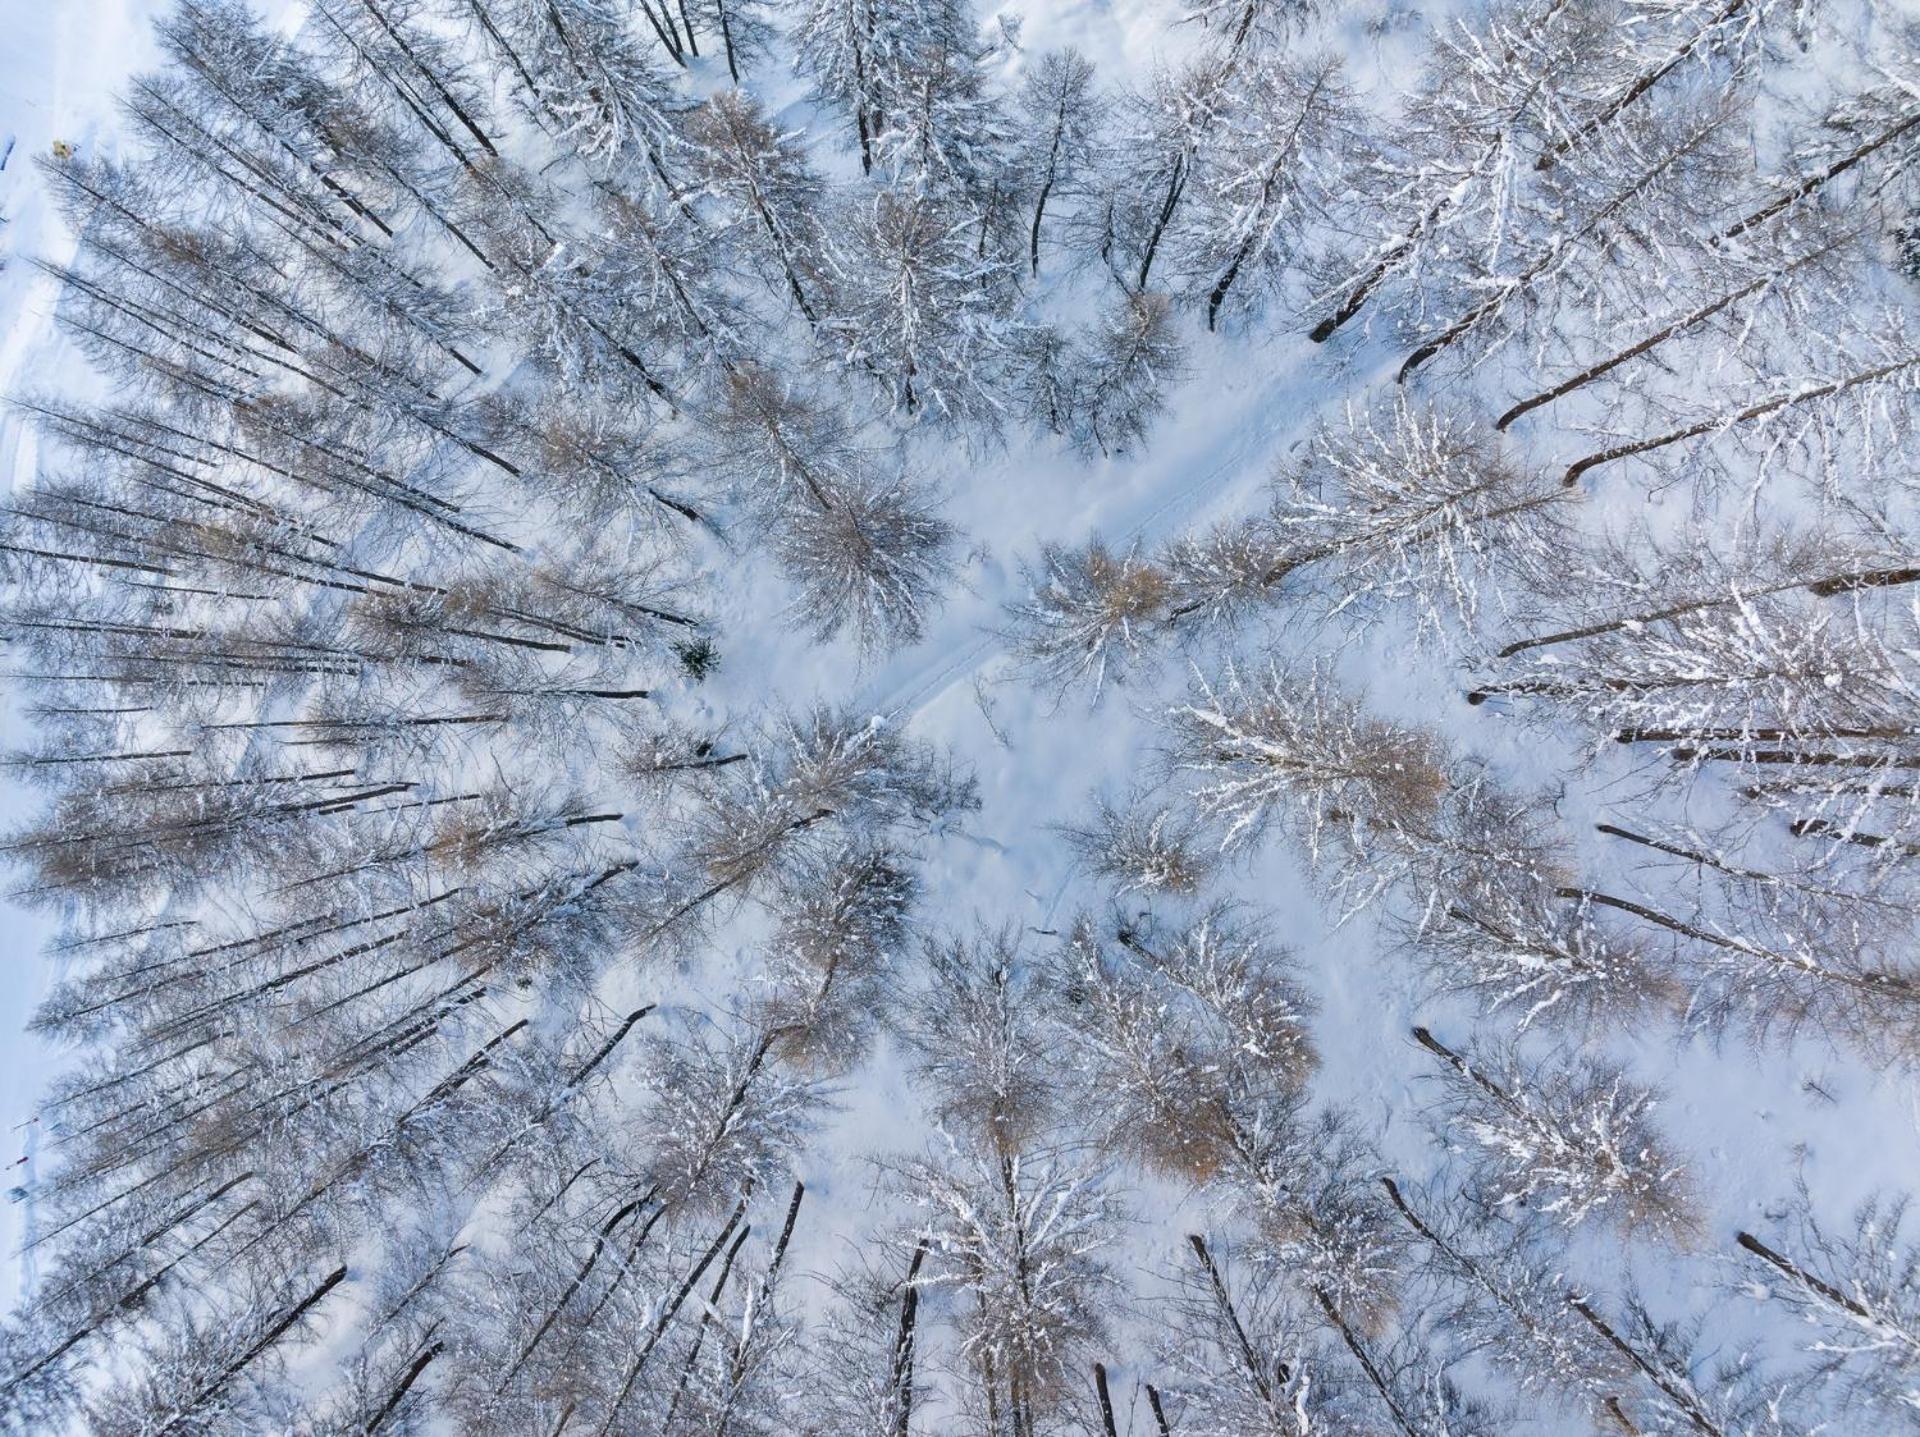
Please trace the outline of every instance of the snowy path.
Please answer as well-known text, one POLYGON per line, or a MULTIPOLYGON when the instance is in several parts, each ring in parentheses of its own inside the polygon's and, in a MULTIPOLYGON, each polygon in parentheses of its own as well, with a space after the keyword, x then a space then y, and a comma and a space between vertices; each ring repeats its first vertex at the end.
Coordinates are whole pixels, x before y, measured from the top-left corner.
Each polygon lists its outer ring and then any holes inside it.
MULTIPOLYGON (((1218 440, 1170 455, 1151 452, 1134 477, 1126 503, 1092 509, 1080 532, 1021 536, 1003 527, 996 534, 1001 562, 1030 560, 1041 539, 1075 540, 1097 533, 1113 547, 1168 536, 1191 523, 1238 482, 1264 480, 1277 438, 1302 428, 1301 415, 1322 394, 1308 374, 1314 351, 1296 345, 1286 354, 1286 363, 1204 428, 1218 440), (1182 483, 1177 476, 1184 471, 1194 475, 1182 483)), ((1021 598, 1018 573, 1009 573, 994 591, 953 598, 937 624, 936 634, 884 667, 864 687, 856 708, 903 721, 932 705, 962 683, 983 675, 1009 652, 1001 631, 1004 603, 1021 598)))

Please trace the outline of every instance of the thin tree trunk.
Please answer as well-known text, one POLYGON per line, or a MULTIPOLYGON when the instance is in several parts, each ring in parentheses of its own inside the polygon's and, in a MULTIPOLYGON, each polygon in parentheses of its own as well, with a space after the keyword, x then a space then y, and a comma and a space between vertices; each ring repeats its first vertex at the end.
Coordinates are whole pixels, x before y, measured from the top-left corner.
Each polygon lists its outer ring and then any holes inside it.
POLYGON ((1920 756, 1899 754, 1849 753, 1830 751, 1801 751, 1776 749, 1696 748, 1688 746, 1675 748, 1670 755, 1677 762, 1710 761, 1745 763, 1765 766, 1884 768, 1911 769, 1920 768, 1920 756))
POLYGON ((359 1, 411 65, 426 81, 443 104, 489 156, 497 157, 498 151, 484 131, 472 118, 434 71, 422 61, 401 33, 373 0, 359 1))
MULTIPOLYGON (((766 1271, 759 1286, 759 1295, 755 1305, 755 1312, 767 1312, 796 1224, 805 1189, 805 1184, 797 1179, 789 1204, 780 1234, 773 1248, 766 1271)), ((734 1399, 744 1379, 746 1368, 746 1346, 744 1337, 736 1344, 729 1366, 729 1382, 726 1406, 717 1429, 726 1432, 734 1399)))
POLYGON ((1636 833, 1609 823, 1595 824, 1596 831, 1747 881, 1788 888, 1826 898, 1845 900, 1857 899, 1858 895, 1801 883, 1795 879, 1768 872, 1731 865, 1710 854, 1636 833))
POLYGON ((1809 959, 1780 953, 1742 940, 1721 935, 1668 916, 1639 903, 1587 889, 1568 886, 1554 889, 1556 897, 1592 903, 1625 912, 1661 928, 1708 945, 1732 951, 1818 979, 1880 995, 1890 994, 1909 999, 1918 996, 1914 980, 1904 975, 1870 970, 1857 974, 1830 969, 1809 959))
MULTIPOLYGON (((1532 1311, 1515 1303, 1511 1294, 1490 1277, 1480 1262, 1466 1255, 1431 1227, 1411 1206, 1392 1177, 1383 1175, 1381 1182, 1396 1210, 1417 1234, 1500 1307, 1532 1337, 1543 1337, 1541 1325, 1532 1311)), ((1620 1414, 1623 1429, 1631 1433, 1638 1430, 1620 1414)), ((1618 1398, 1609 1396, 1605 1401, 1610 1410, 1618 1409, 1618 1398)))
POLYGON ((509 60, 530 97, 538 104, 542 99, 539 89, 524 61, 498 28, 483 0, 465 0, 466 7, 475 17, 486 34, 509 60))
POLYGON ((282 1337, 316 1307, 347 1275, 347 1268, 343 1265, 334 1270, 311 1292, 276 1321, 267 1333, 211 1380, 195 1391, 183 1408, 156 1430, 155 1437, 165 1437, 189 1421, 203 1404, 216 1395, 258 1357, 278 1343, 282 1337))
POLYGON ((411 1388, 428 1367, 444 1350, 444 1344, 436 1342, 422 1353, 411 1366, 380 1409, 364 1429, 364 1437, 372 1437, 394 1412, 411 1388))
POLYGON ((155 108, 135 110, 143 121, 190 158, 294 225, 323 235, 329 244, 341 249, 352 248, 347 242, 353 238, 332 215, 269 171, 262 173, 258 162, 221 141, 147 83, 135 79, 134 88, 155 108), (178 117, 172 122, 192 129, 203 142, 238 165, 241 171, 254 177, 251 181, 226 169, 186 138, 161 122, 164 116, 178 117), (268 191, 277 189, 285 198, 285 204, 268 191))
POLYGON ((1236 1341, 1241 1359, 1254 1386, 1263 1403, 1276 1418, 1280 1416, 1272 1386, 1263 1366, 1250 1341, 1232 1302, 1230 1295, 1203 1236, 1199 1234, 1188 1234, 1188 1241, 1203 1269, 1217 1305, 1236 1341))
POLYGON ((1789 823, 1789 830, 1795 837, 1827 837, 1870 848, 1888 848, 1906 857, 1920 856, 1920 845, 1879 834, 1853 831, 1843 825, 1819 818, 1802 818, 1789 823))
POLYGON ((1504 431, 1518 418, 1581 388, 1631 360, 1652 351, 1667 340, 1705 321, 1738 301, 1755 293, 1777 279, 1777 274, 1762 274, 1746 285, 1727 293, 1656 330, 1642 339, 1581 371, 1562 383, 1518 403, 1504 413, 1495 423, 1496 430, 1504 431))
POLYGON ((900 1321, 894 1345, 891 1380, 895 1401, 895 1420, 893 1426, 893 1437, 909 1437, 914 1389, 914 1366, 915 1334, 919 1297, 918 1276, 929 1249, 929 1242, 923 1237, 917 1245, 904 1280, 900 1321))
POLYGON ((1676 1382, 1673 1376, 1657 1367, 1643 1354, 1626 1341, 1584 1298, 1575 1293, 1568 1293, 1567 1303, 1605 1340, 1634 1366, 1705 1437, 1726 1437, 1721 1428, 1706 1417, 1694 1395, 1676 1382))
POLYGON ((1037 277, 1039 270, 1039 250, 1042 219, 1049 196, 1055 182, 1058 158, 1065 121, 1064 102, 1056 114, 1056 124, 1051 140, 1045 176, 1037 197, 1030 233, 1030 265, 1032 274, 1037 277))
MULTIPOLYGON (((107 1309, 76 1329, 30 1364, 10 1374, 0 1392, 12 1392, 53 1363, 78 1344, 100 1331, 117 1313, 137 1309, 147 1293, 163 1279, 168 1272, 256 1205, 249 1201, 180 1254, 134 1285, 107 1309)), ((89 1274, 85 1280, 95 1280, 193 1217, 254 1175, 251 1170, 236 1176, 141 1236, 138 1242, 89 1274)), ((75 1279, 41 1300, 52 1302, 72 1291, 81 1279, 75 1279)))
POLYGON ((1776 395, 1729 416, 1717 417, 1657 436, 1617 446, 1583 458, 1569 467, 1563 478, 1563 485, 1572 486, 1588 471, 1624 458, 1640 455, 1672 444, 1759 418, 1791 406, 1839 394, 1920 365, 1920 355, 1914 355, 1886 364, 1792 392, 1776 395))
POLYGON ((559 1300, 551 1306, 533 1335, 523 1346, 496 1389, 496 1394, 503 1392, 557 1321, 567 1305, 584 1283, 611 1239, 613 1232, 654 1198, 656 1188, 649 1186, 645 1191, 619 1208, 601 1225, 588 1252, 559 1300))
POLYGON ((1788 1277, 1854 1317, 1868 1323, 1880 1325, 1881 1319, 1861 1303, 1837 1287, 1805 1270, 1791 1259, 1745 1231, 1737 1231, 1735 1240, 1738 1246, 1769 1264, 1788 1277))
MULTIPOLYGON (((687 65, 685 48, 681 42, 679 33, 663 4, 657 13, 652 0, 638 0, 639 6, 653 31, 673 60, 684 69, 687 65)), ((557 18, 554 22, 557 28, 557 18)))
MULTIPOLYGON (((1330 69, 1323 68, 1316 76, 1312 88, 1301 103, 1287 138, 1279 147, 1263 178, 1258 214, 1265 214, 1272 201, 1273 190, 1283 172, 1293 157, 1300 132, 1331 73, 1330 69)), ((1232 261, 1209 295, 1207 313, 1208 332, 1215 330, 1217 313, 1247 260, 1252 254, 1259 231, 1257 227, 1243 242, 1232 261)), ((1249 4, 1229 54, 1236 54, 1252 23, 1254 6, 1249 4)))
POLYGON ((1145 1390, 1151 1410, 1161 1437, 1173 1437, 1171 1424, 1167 1416, 1159 1391, 1151 1384, 1145 1384, 1145 1390))
MULTIPOLYGON (((1309 336, 1313 343, 1323 343, 1355 316, 1379 286, 1413 248, 1415 243, 1440 220, 1453 201, 1454 191, 1449 189, 1433 202, 1422 216, 1411 234, 1398 237, 1389 243, 1372 267, 1349 292, 1336 311, 1314 327, 1309 336)), ((1475 174, 1500 147, 1497 139, 1483 154, 1473 170, 1475 174)))
POLYGON ((1877 151, 1920 125, 1920 111, 1916 111, 1874 139, 1808 178, 1728 228, 1715 238, 1720 242, 1736 238, 1760 225, 1859 164, 1877 151))
POLYGON ((1816 737, 1823 740, 1842 739, 1875 739, 1896 741, 1914 738, 1920 731, 1905 725, 1892 727, 1817 728, 1810 732, 1774 727, 1733 727, 1682 729, 1666 728, 1623 729, 1613 735, 1614 741, 1623 745, 1650 742, 1797 742, 1816 737))
MULTIPOLYGON (((600 1437, 605 1437, 617 1427, 621 1410, 643 1371, 651 1355, 694 1287, 727 1243, 745 1212, 746 1202, 744 1196, 736 1205, 723 1228, 679 1286, 670 1302, 657 1316, 646 1338, 626 1372, 600 1429, 600 1437)), ((743 1241, 750 1227, 741 1231, 740 1237, 743 1241)), ((739 1251, 737 1241, 732 1251, 739 1251)))
POLYGON ((1316 1284, 1312 1289, 1315 1298, 1329 1322, 1336 1328, 1344 1343, 1377 1393, 1404 1437, 1421 1437, 1419 1431, 1407 1415, 1374 1358, 1332 1302, 1323 1287, 1316 1284))
POLYGON ((1696 131, 1688 140, 1676 146, 1612 200, 1588 217, 1575 232, 1559 238, 1531 265, 1507 282, 1502 288, 1478 304, 1442 332, 1413 351, 1396 372, 1396 383, 1404 383, 1411 373, 1531 287, 1544 274, 1548 273, 1564 253, 1606 225, 1613 215, 1633 199, 1642 188, 1695 150, 1709 132, 1696 131))
POLYGON ((1886 569, 1853 571, 1810 581, 1800 579, 1744 590, 1724 596, 1683 600, 1660 609, 1577 628, 1515 641, 1498 651, 1495 658, 1507 658, 1529 649, 1560 644, 1641 626, 1713 608, 1733 606, 1754 598, 1803 589, 1821 598, 1872 588, 1901 586, 1920 581, 1920 567, 1903 567, 1886 569))
POLYGON ((740 83, 740 75, 732 33, 729 0, 715 0, 715 9, 721 32, 730 80, 737 89, 740 83))
POLYGON ((1604 1400, 1604 1405, 1608 1415, 1625 1437, 1641 1437, 1641 1430, 1626 1413, 1618 1397, 1610 1394, 1604 1400))
POLYGON ((1113 1404, 1110 1395, 1107 1370, 1104 1364, 1096 1361, 1093 1365, 1093 1372, 1098 1403, 1105 1437, 1118 1437, 1113 1404))
POLYGON ((1612 124, 1624 111, 1643 97, 1663 78, 1684 63, 1714 30, 1745 8, 1748 0, 1730 0, 1720 12, 1704 25, 1662 64, 1638 77, 1620 96, 1574 130, 1551 145, 1536 161, 1536 169, 1543 171, 1552 167, 1563 154, 1592 135, 1612 124))
POLYGON ((1144 291, 1158 247, 1178 205, 1186 183, 1189 160, 1184 150, 1177 158, 1159 214, 1145 250, 1137 276, 1136 290, 1144 291))
POLYGON ((1512 1107, 1512 1097, 1507 1091, 1491 1081, 1460 1054, 1436 1040, 1427 1028, 1416 1025, 1411 1030, 1412 1036, 1424 1047, 1447 1063, 1463 1076, 1468 1078, 1503 1105, 1512 1107))
POLYGON ((750 1232, 750 1227, 743 1227, 728 1249, 717 1278, 704 1305, 694 1337, 682 1366, 681 1373, 662 1425, 663 1431, 674 1431, 674 1418, 695 1371, 708 1329, 722 1297, 736 1259, 750 1232))
POLYGON ((274 142, 284 154, 343 202, 351 212, 373 224, 388 240, 394 238, 394 231, 329 174, 321 170, 304 154, 251 109, 220 80, 216 71, 197 52, 187 51, 184 57, 189 67, 236 112, 274 142))

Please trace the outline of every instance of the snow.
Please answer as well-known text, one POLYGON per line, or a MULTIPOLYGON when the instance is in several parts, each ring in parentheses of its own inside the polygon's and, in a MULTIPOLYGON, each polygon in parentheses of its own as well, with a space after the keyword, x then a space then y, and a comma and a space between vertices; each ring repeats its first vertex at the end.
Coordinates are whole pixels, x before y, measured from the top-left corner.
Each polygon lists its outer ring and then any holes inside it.
MULTIPOLYGON (((1390 395, 1401 355, 1387 337, 1359 334, 1319 347, 1285 325, 1213 337, 1188 324, 1190 372, 1140 454, 1087 461, 1058 444, 1021 438, 979 454, 923 436, 908 440, 915 461, 935 476, 966 556, 957 586, 912 647, 874 660, 841 643, 818 648, 773 622, 785 592, 764 567, 719 595, 720 667, 684 704, 719 719, 834 702, 954 751, 978 778, 980 807, 919 842, 930 927, 1009 931, 1032 953, 1056 942, 1077 910, 1100 910, 1104 896, 1076 870, 1055 826, 1083 819, 1098 795, 1121 807, 1160 759, 1166 715, 1189 691, 1187 666, 1214 676, 1220 648, 1169 652, 1112 680, 1096 700, 1022 682, 1007 626, 1043 544, 1078 545, 1097 536, 1119 555, 1264 506, 1265 484, 1322 423, 1390 395)), ((1654 1022, 1585 1042, 1664 1095, 1653 1120, 1681 1155, 1704 1214, 1697 1253, 1634 1248, 1633 1273, 1664 1316, 1709 1311, 1732 1279, 1734 1230, 1767 1231, 1804 1173, 1818 1209, 1835 1223, 1875 1190, 1920 1187, 1920 1090, 1912 1077, 1805 1038, 1757 1050, 1654 1022)), ((30 163, 61 140, 82 155, 111 155, 119 139, 113 92, 155 56, 147 25, 160 0, 6 0, 0 21, 0 149, 14 142, 0 179, 0 394, 97 385, 50 323, 58 285, 28 261, 68 259, 75 244, 54 213, 30 163)), ((1429 1178, 1448 1164, 1420 1113, 1434 1101, 1434 1063, 1408 1036, 1415 1024, 1460 1033, 1479 1015, 1457 1000, 1431 1000, 1368 910, 1343 920, 1290 843, 1251 840, 1259 813, 1236 820, 1223 894, 1272 916, 1317 1006, 1312 1028, 1322 1061, 1312 1089, 1355 1113, 1402 1179, 1429 1178)), ((1593 833, 1595 820, 1633 810, 1638 779, 1625 755, 1574 772, 1585 738, 1567 728, 1550 738, 1489 706, 1468 706, 1455 656, 1398 618, 1361 628, 1283 628, 1283 615, 1224 648, 1256 657, 1265 638, 1327 666, 1381 717, 1432 729, 1503 781, 1554 790, 1588 884, 1604 891, 1630 886, 1634 853, 1593 833)), ((918 1152, 928 1142, 897 1051, 883 1045, 800 1166, 809 1191, 793 1262, 803 1272, 825 1271, 872 1226, 870 1154, 918 1152)), ((42 952, 54 926, 45 915, 10 908, 0 914, 0 1119, 25 1158, 12 1179, 31 1189, 37 1169, 36 1095, 64 1055, 19 1034, 56 968, 42 952)), ((1166 0, 1032 0, 1004 7, 1029 54, 1070 43, 1086 53, 1107 85, 1189 52, 1203 39, 1195 26, 1169 30, 1166 0)), ((1362 85, 1389 88, 1439 13, 1391 24, 1370 5, 1339 24, 1362 85)), ((1586 505, 1585 522, 1672 524, 1685 500, 1608 477, 1586 505)), ((1147 1220, 1127 1236, 1135 1259, 1172 1266, 1214 1213, 1147 1206, 1147 1220)), ((31 427, 17 411, 0 409, 0 469, 11 491, 31 482, 41 455, 31 427)), ((1621 1248, 1596 1238, 1576 1240, 1572 1257, 1581 1280, 1617 1292, 1621 1248)), ((0 1246, 11 1254, 32 1236, 30 1200, 0 1208, 0 1246)), ((0 1287, 10 1300, 33 1289, 35 1258, 28 1248, 0 1287)), ((1536 615, 1505 616, 1514 635, 1542 627, 1536 615)), ((0 739, 21 741, 21 715, 10 710, 0 739)), ((0 802, 19 813, 28 796, 10 788, 0 802)), ((1724 1317, 1731 1342, 1748 1317, 1724 1317)))

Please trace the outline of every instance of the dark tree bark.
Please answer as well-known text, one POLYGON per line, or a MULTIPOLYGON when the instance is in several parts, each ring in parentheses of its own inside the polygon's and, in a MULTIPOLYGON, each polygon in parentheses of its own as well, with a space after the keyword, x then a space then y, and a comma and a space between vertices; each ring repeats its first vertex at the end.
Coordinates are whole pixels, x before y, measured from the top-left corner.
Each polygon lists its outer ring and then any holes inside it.
POLYGON ((1778 394, 1730 415, 1719 416, 1653 437, 1624 444, 1587 456, 1568 467, 1562 482, 1570 487, 1589 471, 1624 458, 1633 457, 1695 437, 1746 423, 1792 406, 1840 394, 1920 365, 1920 356, 1911 356, 1812 386, 1778 394))

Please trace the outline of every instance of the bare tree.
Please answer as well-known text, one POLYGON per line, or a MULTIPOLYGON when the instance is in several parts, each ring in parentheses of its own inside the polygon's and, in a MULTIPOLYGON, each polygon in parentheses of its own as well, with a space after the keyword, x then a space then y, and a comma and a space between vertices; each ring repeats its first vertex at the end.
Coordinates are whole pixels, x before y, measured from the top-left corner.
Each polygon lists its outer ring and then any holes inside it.
POLYGON ((800 591, 795 610, 820 638, 850 630, 864 646, 879 648, 910 644, 920 639, 925 616, 936 604, 949 579, 954 532, 904 477, 889 481, 844 484, 830 507, 796 506, 779 540, 778 552, 800 591))
POLYGON ((1188 776, 1190 796, 1199 814, 1216 825, 1222 850, 1257 842, 1283 816, 1316 864, 1364 863, 1387 873, 1437 844, 1443 800, 1453 782, 1451 755, 1429 733, 1368 716, 1356 700, 1320 669, 1290 675, 1276 666, 1252 675, 1230 666, 1217 684, 1198 677, 1188 700, 1167 710, 1169 759, 1174 772, 1188 776))
POLYGON ((1084 826, 1064 826, 1060 832, 1088 874, 1106 884, 1116 899, 1135 892, 1176 897, 1191 896, 1207 883, 1213 858, 1199 846, 1200 835, 1192 823, 1173 809, 1156 804, 1145 795, 1136 794, 1122 807, 1100 799, 1084 826))
POLYGON ((842 246, 831 258, 835 308, 822 319, 849 362, 870 370, 880 380, 890 409, 937 423, 991 419, 998 411, 1012 334, 1018 327, 1010 316, 1015 270, 1013 261, 1000 250, 981 251, 974 216, 929 196, 884 189, 846 214, 842 246))
POLYGON ((1028 237, 1029 268, 1034 276, 1039 274, 1042 230, 1049 205, 1081 198, 1090 169, 1095 165, 1104 121, 1104 105, 1093 89, 1094 67, 1075 49, 1047 52, 1024 78, 1019 98, 1022 115, 1029 127, 1018 156, 1025 187, 1032 195, 1032 216, 1028 237))
POLYGON ((1697 1230, 1696 1207, 1682 1164, 1669 1151, 1649 1119, 1658 1097, 1611 1065, 1525 1067, 1513 1052, 1501 1050, 1475 1060, 1441 1043, 1424 1028, 1414 1028, 1414 1038, 1441 1062, 1446 1094, 1442 1121, 1476 1151, 1481 1200, 1504 1215, 1572 1228, 1596 1220, 1672 1242, 1688 1242, 1697 1230))
POLYGON ((1145 441, 1153 423, 1166 406, 1169 388, 1185 375, 1185 347, 1175 331, 1171 308, 1164 295, 1142 293, 1125 295, 1096 328, 1083 355, 1075 383, 1076 431, 1082 446, 1107 455, 1123 455, 1136 451, 1145 441))
POLYGON ((1117 1285, 1103 1251, 1113 1244, 1117 1208, 1096 1170, 1058 1140, 1058 1094, 1039 984, 1016 968, 1016 954, 1004 937, 935 949, 928 994, 907 1031, 916 1071, 946 1137, 926 1155, 895 1166, 892 1182, 913 1218, 901 1245, 927 1254, 917 1284, 927 1293, 951 1294, 958 1361, 967 1383, 968 1404, 988 1432, 1051 1431, 1105 1335, 1117 1285))
POLYGON ((751 97, 723 91, 689 116, 686 127, 694 171, 706 189, 725 205, 742 245, 775 273, 809 323, 819 320, 819 301, 812 293, 821 286, 822 188, 795 136, 774 130, 751 97))
POLYGON ((1153 1411, 1163 1431, 1176 1422, 1233 1437, 1281 1437, 1324 1418, 1332 1421, 1340 1409, 1342 1385, 1311 1337, 1313 1324, 1296 1296, 1272 1269, 1252 1266, 1237 1272, 1227 1255, 1196 1234, 1188 1239, 1188 1261, 1178 1270, 1178 1289, 1167 1301, 1171 1321, 1160 1337, 1158 1356, 1167 1373, 1163 1389, 1154 1388, 1153 1411))
POLYGON ((1902 1196, 1871 1198, 1854 1214, 1850 1233, 1841 1237, 1824 1230, 1813 1213, 1810 1195, 1801 1185, 1791 1211, 1790 1236, 1779 1245, 1743 1231, 1736 1238, 1758 1280, 1745 1287, 1755 1300, 1780 1302, 1813 1330, 1802 1342, 1818 1371, 1834 1380, 1848 1409, 1874 1420, 1898 1421, 1909 1402, 1914 1366, 1920 1359, 1920 1312, 1915 1301, 1920 1289, 1920 1266, 1903 1230, 1907 1200, 1902 1196))
MULTIPOLYGON (((1187 296, 1203 305, 1209 331, 1224 317, 1259 315, 1282 290, 1312 224, 1333 198, 1329 181, 1347 168, 1344 156, 1356 119, 1335 59, 1320 55, 1299 61, 1242 63, 1183 192, 1180 216, 1167 236, 1166 266, 1187 296)), ((1241 23, 1252 24, 1257 5, 1245 5, 1241 23)))
POLYGON ((1043 549, 1039 565, 1025 571, 1031 597, 1013 611, 1015 653, 1020 663, 1039 680, 1061 689, 1080 681, 1090 682, 1096 699, 1107 681, 1122 682, 1128 664, 1145 656, 1152 626, 1164 611, 1170 586, 1158 566, 1135 553, 1115 555, 1097 540, 1077 551, 1053 545, 1043 549))

